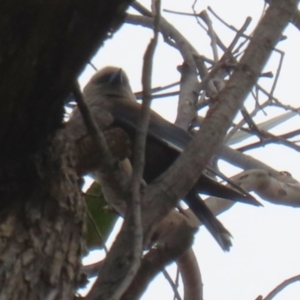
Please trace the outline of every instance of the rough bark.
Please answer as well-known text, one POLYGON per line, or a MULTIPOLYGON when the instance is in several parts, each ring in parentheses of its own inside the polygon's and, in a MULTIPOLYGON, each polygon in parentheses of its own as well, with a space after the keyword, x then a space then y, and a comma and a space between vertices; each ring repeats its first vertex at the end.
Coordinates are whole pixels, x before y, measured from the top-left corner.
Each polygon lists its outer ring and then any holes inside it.
POLYGON ((0 24, 0 203, 0 299, 73 299, 78 282, 78 275, 83 248, 82 239, 85 210, 80 193, 73 155, 73 146, 63 134, 56 131, 63 126, 63 112, 64 100, 70 92, 74 81, 104 40, 114 32, 122 22, 124 14, 130 0, 89 0, 85 1, 75 0, 62 1, 58 0, 32 0, 26 1, 11 0, 1 1, 0 24))
POLYGON ((39 168, 39 178, 36 188, 23 198, 23 202, 13 205, 9 211, 1 217, 0 232, 0 287, 0 299, 72 299, 78 282, 83 251, 83 236, 85 205, 81 195, 77 174, 75 172, 74 164, 72 144, 68 143, 66 136, 59 134, 45 150, 40 155, 36 155, 36 161, 39 168))

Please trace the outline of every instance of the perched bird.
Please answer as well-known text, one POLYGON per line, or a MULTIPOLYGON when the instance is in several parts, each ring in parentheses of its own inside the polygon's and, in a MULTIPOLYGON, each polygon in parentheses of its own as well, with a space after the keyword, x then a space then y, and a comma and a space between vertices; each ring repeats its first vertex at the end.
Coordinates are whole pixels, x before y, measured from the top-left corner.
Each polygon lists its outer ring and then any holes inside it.
MULTIPOLYGON (((135 137, 141 106, 137 101, 130 87, 128 77, 123 70, 115 67, 106 67, 95 74, 91 79, 84 89, 83 94, 92 114, 100 128, 104 133, 108 130, 116 130, 115 140, 112 149, 112 153, 121 160, 126 156, 131 160, 134 154, 132 148, 133 142, 135 137), (128 138, 125 142, 120 136, 120 131, 126 134, 128 138), (124 146, 129 141, 131 150, 126 152, 124 146)), ((175 160, 190 141, 192 137, 189 133, 169 122, 153 111, 151 109, 150 116, 149 126, 147 134, 145 158, 144 179, 147 183, 151 183, 165 171, 175 160)), ((224 250, 228 251, 231 245, 230 234, 227 230, 208 208, 198 194, 201 193, 214 196, 259 206, 261 204, 248 193, 235 190, 228 187, 203 174, 194 186, 183 199, 188 205, 194 213, 207 228, 224 250)), ((73 119, 81 117, 79 112, 76 110, 70 120, 71 125, 73 119)))

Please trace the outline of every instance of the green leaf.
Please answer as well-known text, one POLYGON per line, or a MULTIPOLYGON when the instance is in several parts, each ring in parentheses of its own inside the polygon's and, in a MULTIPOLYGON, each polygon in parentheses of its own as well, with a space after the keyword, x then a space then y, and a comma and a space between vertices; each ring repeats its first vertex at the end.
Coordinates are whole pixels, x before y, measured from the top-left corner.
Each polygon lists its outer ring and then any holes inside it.
POLYGON ((85 194, 85 198, 88 210, 87 224, 86 237, 86 242, 88 250, 99 249, 103 248, 103 246, 111 232, 118 218, 118 216, 109 205, 108 205, 103 196, 100 184, 95 182, 90 186, 90 187, 85 194))

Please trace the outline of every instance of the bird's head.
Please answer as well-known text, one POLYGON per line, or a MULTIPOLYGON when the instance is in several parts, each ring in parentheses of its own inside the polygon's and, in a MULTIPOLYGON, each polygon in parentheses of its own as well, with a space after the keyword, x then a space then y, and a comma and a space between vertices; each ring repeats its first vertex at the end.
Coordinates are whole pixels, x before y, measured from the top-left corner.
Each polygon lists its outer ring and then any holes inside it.
POLYGON ((129 84, 129 80, 125 72, 120 68, 110 66, 102 69, 95 74, 84 89, 84 93, 87 98, 95 94, 99 95, 108 96, 127 97, 135 100, 133 93, 129 84))

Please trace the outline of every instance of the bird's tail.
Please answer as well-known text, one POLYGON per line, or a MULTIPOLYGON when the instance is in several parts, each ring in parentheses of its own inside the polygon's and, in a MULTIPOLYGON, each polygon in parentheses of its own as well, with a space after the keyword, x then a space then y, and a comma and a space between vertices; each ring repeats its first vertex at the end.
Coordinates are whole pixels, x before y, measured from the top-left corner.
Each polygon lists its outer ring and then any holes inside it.
POLYGON ((224 251, 229 251, 232 245, 231 240, 231 234, 209 209, 201 198, 198 194, 196 189, 194 187, 187 195, 184 200, 188 205, 193 212, 197 217, 206 227, 224 251))
POLYGON ((255 206, 262 206, 262 204, 258 201, 250 194, 243 190, 237 186, 236 185, 236 189, 233 189, 228 186, 224 185, 217 181, 212 178, 211 178, 206 175, 202 175, 198 181, 195 186, 195 188, 198 192, 199 193, 207 194, 208 195, 217 197, 243 203, 248 204, 255 206))

